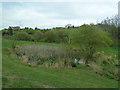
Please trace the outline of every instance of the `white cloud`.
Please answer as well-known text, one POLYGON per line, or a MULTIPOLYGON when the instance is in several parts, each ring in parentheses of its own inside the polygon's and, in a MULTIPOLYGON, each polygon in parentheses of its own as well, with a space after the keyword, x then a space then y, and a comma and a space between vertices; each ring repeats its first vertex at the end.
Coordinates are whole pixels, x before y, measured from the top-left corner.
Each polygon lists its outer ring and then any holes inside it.
POLYGON ((49 3, 47 2, 32 3, 28 2, 24 3, 25 2, 17 3, 8 3, 10 2, 3 3, 3 27, 7 27, 10 25, 17 25, 33 27, 38 27, 42 28, 46 27, 63 26, 69 23, 69 19, 70 21, 70 23, 76 25, 81 25, 81 24, 93 22, 96 23, 97 20, 102 20, 107 17, 109 17, 113 15, 117 14, 117 4, 118 3, 112 2, 117 0, 109 0, 109 1, 109 3, 107 3, 108 0, 91 0, 89 1, 87 0, 80 0, 83 1, 78 3, 76 2, 71 3, 61 2, 62 3, 54 2, 49 3), (98 3, 99 2, 101 3, 98 3))
POLYGON ((74 10, 74 14, 75 12, 76 14, 82 16, 80 17, 84 17, 88 18, 86 17, 91 18, 89 17, 94 18, 101 18, 99 19, 103 18, 102 19, 108 16, 115 14, 117 14, 118 10, 117 9, 117 2, 114 6, 114 3, 111 7, 111 3, 110 5, 108 4, 109 5, 105 4, 93 4, 95 3, 91 4, 93 3, 89 4, 90 3, 83 5, 84 4, 78 5, 80 4, 72 4, 72 9, 74 10))
POLYGON ((3 2, 118 2, 120 0, 0 0, 3 2))
MULTIPOLYGON (((2 26, 2 13, 0 13, 0 29, 2 26)), ((2 12, 2 3, 0 3, 0 12, 2 12)))
POLYGON ((52 13, 46 14, 47 13, 37 12, 35 11, 30 8, 28 8, 24 9, 14 10, 14 12, 10 12, 4 11, 3 14, 4 14, 3 17, 3 25, 4 27, 8 25, 19 25, 19 23, 20 21, 22 25, 25 26, 31 26, 32 27, 44 25, 52 25, 52 23, 56 23, 54 19, 54 17, 58 16, 60 15, 56 13, 52 13))

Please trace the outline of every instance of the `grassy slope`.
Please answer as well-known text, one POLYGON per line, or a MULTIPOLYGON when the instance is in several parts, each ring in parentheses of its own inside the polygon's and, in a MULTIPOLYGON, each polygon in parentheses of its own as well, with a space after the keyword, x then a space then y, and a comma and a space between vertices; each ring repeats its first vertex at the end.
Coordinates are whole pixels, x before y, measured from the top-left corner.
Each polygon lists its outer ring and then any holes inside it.
POLYGON ((2 36, 0 32, 0 90, 2 87, 2 36))
MULTIPOLYGON (((118 84, 117 81, 111 80, 104 77, 102 77, 91 72, 86 68, 82 67, 78 69, 76 68, 69 69, 69 68, 60 69, 50 68, 40 67, 42 66, 36 67, 30 67, 25 65, 13 55, 10 55, 10 53, 8 49, 11 48, 12 41, 11 40, 3 39, 3 74, 3 87, 5 88, 9 87, 14 88, 18 88, 23 87, 21 88, 34 87, 56 87, 63 88, 61 87, 68 88, 73 88, 71 87, 80 88, 111 88, 118 87, 117 84, 118 84)), ((17 43, 22 44, 33 44, 33 42, 30 42, 20 41, 17 43)), ((45 44, 43 43, 38 43, 41 44, 45 44)))

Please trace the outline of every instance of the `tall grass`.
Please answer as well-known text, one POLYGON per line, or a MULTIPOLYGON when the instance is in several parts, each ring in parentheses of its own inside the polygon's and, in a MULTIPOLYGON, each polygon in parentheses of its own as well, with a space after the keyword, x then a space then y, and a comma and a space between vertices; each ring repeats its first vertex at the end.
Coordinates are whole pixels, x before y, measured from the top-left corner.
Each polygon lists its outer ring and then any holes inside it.
POLYGON ((71 50, 67 48, 68 49, 61 47, 63 46, 58 46, 52 45, 54 46, 44 45, 27 45, 25 46, 21 46, 16 48, 15 51, 16 55, 20 58, 24 60, 23 61, 31 65, 35 65, 42 64, 45 62, 47 62, 52 63, 52 64, 57 62, 67 65, 69 63, 70 65, 73 57, 72 52, 70 52, 71 50))
POLYGON ((119 62, 118 64, 118 59, 116 55, 110 56, 105 55, 105 53, 103 52, 100 52, 96 53, 95 57, 94 55, 95 62, 91 62, 90 66, 94 72, 95 72, 100 75, 105 76, 112 79, 119 80, 118 68, 119 62))

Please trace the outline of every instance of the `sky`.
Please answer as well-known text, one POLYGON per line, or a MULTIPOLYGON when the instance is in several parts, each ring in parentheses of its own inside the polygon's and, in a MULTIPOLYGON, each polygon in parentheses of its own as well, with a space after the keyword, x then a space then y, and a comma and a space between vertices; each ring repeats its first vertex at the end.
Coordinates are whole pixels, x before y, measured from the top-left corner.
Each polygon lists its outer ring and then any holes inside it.
POLYGON ((18 25, 22 27, 29 27, 36 28, 34 27, 43 28, 62 27, 69 23, 75 26, 79 26, 83 24, 95 23, 99 22, 107 17, 111 17, 117 14, 118 14, 118 1, 120 0, 73 0, 55 0, 46 0, 42 1, 35 0, 33 1, 23 0, 16 2, 13 0, 3 0, 0 4, 0 6, 3 8, 1 9, 0 10, 0 18, 1 16, 0 21, 2 21, 2 27, 0 24, 0 28, 7 28, 10 26, 18 26, 18 25))

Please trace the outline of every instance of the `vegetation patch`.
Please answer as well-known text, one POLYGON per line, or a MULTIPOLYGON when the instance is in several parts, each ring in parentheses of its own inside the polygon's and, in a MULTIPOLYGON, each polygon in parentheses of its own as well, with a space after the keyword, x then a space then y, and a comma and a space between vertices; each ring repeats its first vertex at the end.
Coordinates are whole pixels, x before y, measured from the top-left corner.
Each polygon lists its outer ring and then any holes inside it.
POLYGON ((90 67, 92 68, 93 72, 94 72, 102 76, 105 76, 111 79, 114 79, 119 81, 119 77, 118 70, 119 67, 118 66, 119 63, 117 62, 119 61, 116 55, 110 56, 104 54, 106 53, 102 52, 98 52, 94 55, 94 59, 95 61, 94 62, 90 62, 90 67))
POLYGON ((39 64, 43 64, 43 62, 45 66, 51 66, 55 65, 53 66, 57 67, 61 65, 61 67, 64 66, 68 66, 66 65, 71 66, 72 64, 72 58, 73 60, 75 56, 73 55, 72 57, 72 51, 71 54, 69 49, 69 52, 67 47, 67 49, 61 46, 57 46, 53 45, 54 46, 46 45, 27 45, 23 46, 17 46, 15 49, 15 54, 16 54, 18 58, 22 59, 23 61, 24 62, 30 65, 35 66, 39 64))

